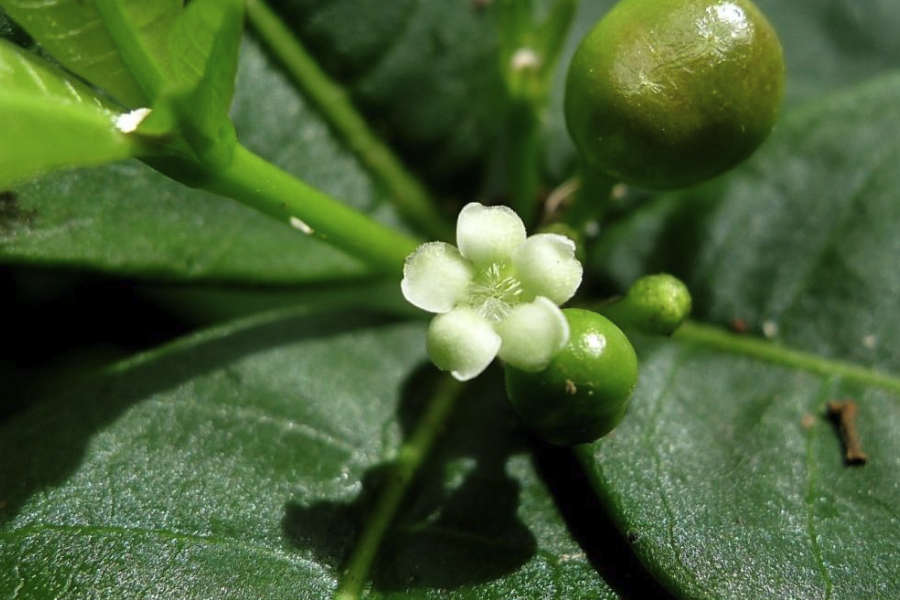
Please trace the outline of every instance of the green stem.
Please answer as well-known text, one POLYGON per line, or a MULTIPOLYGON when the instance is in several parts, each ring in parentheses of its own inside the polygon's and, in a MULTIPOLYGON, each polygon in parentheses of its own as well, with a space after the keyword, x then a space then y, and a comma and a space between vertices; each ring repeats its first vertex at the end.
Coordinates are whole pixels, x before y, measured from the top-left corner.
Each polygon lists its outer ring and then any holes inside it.
POLYGON ((579 186, 570 206, 566 212, 564 220, 566 224, 581 232, 585 230, 591 222, 599 222, 602 218, 608 207, 612 197, 612 190, 616 181, 604 174, 583 164, 581 170, 579 186))
POLYGON ((427 456, 462 390, 462 386, 453 379, 444 378, 430 402, 422 419, 417 425, 411 437, 401 447, 392 467, 387 484, 380 493, 345 568, 334 596, 334 600, 355 600, 359 598, 368 579, 371 568, 388 528, 394 520, 403 499, 414 478, 427 456))
POLYGON ((237 145, 231 165, 221 172, 209 174, 208 178, 196 185, 211 192, 229 197, 292 226, 301 232, 322 240, 362 260, 379 270, 399 277, 407 256, 415 250, 419 241, 391 229, 377 222, 296 178, 254 154, 242 146, 237 145))
POLYGON ((540 125, 536 105, 527 98, 513 98, 508 120, 507 177, 508 202, 528 226, 534 225, 540 185, 540 164, 541 154, 540 125))
POLYGON ((712 326, 689 321, 684 322, 672 338, 736 354, 746 355, 764 361, 787 367, 791 367, 828 377, 837 376, 861 383, 881 388, 900 395, 900 378, 857 365, 837 360, 824 358, 774 344, 765 340, 744 335, 733 334, 712 326))
POLYGON ((403 164, 374 133, 349 100, 344 89, 328 77, 300 42, 263 0, 246 0, 247 17, 259 37, 282 64, 291 78, 365 166, 388 187, 393 201, 402 215, 432 238, 452 239, 453 233, 424 186, 408 171, 403 164))

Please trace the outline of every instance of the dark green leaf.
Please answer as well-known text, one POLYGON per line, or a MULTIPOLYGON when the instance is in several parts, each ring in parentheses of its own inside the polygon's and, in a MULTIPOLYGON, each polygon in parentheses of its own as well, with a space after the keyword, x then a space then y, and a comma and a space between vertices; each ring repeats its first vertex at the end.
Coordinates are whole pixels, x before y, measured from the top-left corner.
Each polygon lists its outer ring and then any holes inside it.
MULTIPOLYGON (((335 250, 229 200, 186 188, 133 161, 95 170, 56 174, 15 190, 17 212, 29 218, 0 222, 0 258, 7 262, 79 266, 154 279, 225 281, 252 283, 297 283, 358 277, 367 273, 363 266, 335 250)), ((246 146, 338 198, 388 223, 398 223, 397 217, 355 159, 337 145, 328 130, 302 102, 290 85, 279 75, 252 42, 245 42, 232 115, 240 138, 246 146)))
MULTIPOLYGON (((420 377, 409 379, 423 358, 423 326, 380 324, 364 317, 311 315, 294 312, 271 316, 208 332, 113 368, 105 375, 7 423, 0 434, 0 487, 3 491, 0 524, 0 595, 24 599, 114 597, 126 600, 162 595, 173 598, 328 598, 391 461, 428 402, 430 386, 420 377)), ((370 598, 527 598, 616 599, 568 532, 541 482, 506 402, 494 392, 500 384, 494 372, 489 393, 466 394, 437 454, 427 464, 377 562, 370 598)))
POLYGON ((897 201, 900 151, 900 77, 893 75, 792 114, 757 157, 735 174, 703 188, 664 197, 650 209, 607 231, 605 250, 596 258, 618 283, 642 272, 669 268, 687 280, 696 301, 698 318, 720 324, 718 329, 694 325, 677 334, 673 342, 641 345, 642 377, 626 419, 613 436, 584 451, 582 457, 596 487, 646 566, 681 597, 778 599, 897 598, 900 589, 900 471, 900 355, 894 342, 900 334, 897 310, 900 205, 897 201), (846 464, 838 426, 825 417, 827 401, 850 398, 859 404, 858 431, 869 462, 863 467, 846 464), (736 319, 772 340, 766 342, 721 331, 736 319))
POLYGON ((415 164, 442 178, 458 177, 488 155, 502 105, 502 88, 497 55, 497 20, 494 8, 481 8, 478 1, 408 0, 375 3, 368 0, 338 0, 327 2, 312 0, 276 0, 271 3, 285 18, 330 74, 349 87, 354 100, 415 164))
POLYGON ((133 145, 115 126, 115 115, 90 89, 32 54, 5 40, 0 38, 0 129, 4 133, 0 137, 0 190, 51 169, 79 165, 98 165, 131 156, 133 145))
POLYGON ((147 106, 163 83, 166 64, 166 46, 168 35, 182 7, 182 0, 94 0, 80 1, 66 0, 47 2, 39 0, 1 0, 4 10, 63 65, 109 93, 125 105, 132 107, 147 106))

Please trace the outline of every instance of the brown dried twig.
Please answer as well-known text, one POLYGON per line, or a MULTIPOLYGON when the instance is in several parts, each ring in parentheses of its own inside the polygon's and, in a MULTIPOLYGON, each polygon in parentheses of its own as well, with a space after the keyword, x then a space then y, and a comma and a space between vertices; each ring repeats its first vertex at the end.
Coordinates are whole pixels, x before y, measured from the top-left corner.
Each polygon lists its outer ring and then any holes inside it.
POLYGON ((845 447, 845 455, 848 465, 864 465, 869 458, 861 449, 855 421, 858 409, 857 404, 851 400, 844 401, 830 401, 827 406, 828 415, 837 423, 842 441, 845 447))

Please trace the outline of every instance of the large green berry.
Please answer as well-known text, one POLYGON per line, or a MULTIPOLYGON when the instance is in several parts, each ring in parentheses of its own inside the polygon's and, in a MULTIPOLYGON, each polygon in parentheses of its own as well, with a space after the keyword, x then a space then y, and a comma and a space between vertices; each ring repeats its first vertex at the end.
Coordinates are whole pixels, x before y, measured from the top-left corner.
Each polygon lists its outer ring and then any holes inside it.
POLYGON ((569 324, 570 334, 568 343, 543 371, 532 373, 506 366, 506 389, 511 402, 526 424, 549 442, 562 445, 570 445, 591 442, 611 431, 622 418, 637 379, 637 359, 633 348, 624 333, 609 320, 594 312, 578 309, 564 309, 564 313, 569 324))
POLYGON ((751 154, 772 130, 783 97, 784 69, 782 50, 774 30, 757 7, 750 0, 622 0, 599 22, 579 46, 570 66, 566 88, 565 110, 569 132, 589 165, 619 180, 648 188, 672 188, 696 183, 727 170, 751 154))

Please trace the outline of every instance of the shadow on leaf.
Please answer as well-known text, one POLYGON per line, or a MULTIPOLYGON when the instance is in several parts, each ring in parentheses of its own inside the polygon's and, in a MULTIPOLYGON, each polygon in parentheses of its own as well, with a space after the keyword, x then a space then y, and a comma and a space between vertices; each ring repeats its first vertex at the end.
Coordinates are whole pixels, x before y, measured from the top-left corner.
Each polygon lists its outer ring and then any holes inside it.
MULTIPOLYGON (((386 591, 431 588, 453 589, 493 581, 514 572, 531 559, 536 551, 536 540, 517 515, 520 502, 520 484, 505 471, 509 456, 527 451, 525 441, 505 400, 476 392, 462 397, 443 435, 406 498, 380 550, 371 577, 375 589, 386 591)), ((369 470, 364 477, 360 494, 352 503, 320 502, 306 507, 294 501, 287 504, 282 525, 285 536, 290 543, 337 571, 343 566, 392 470, 389 462, 369 470)), ((408 439, 429 395, 431 367, 416 374, 406 386, 398 416, 403 429, 404 439, 408 439)))

